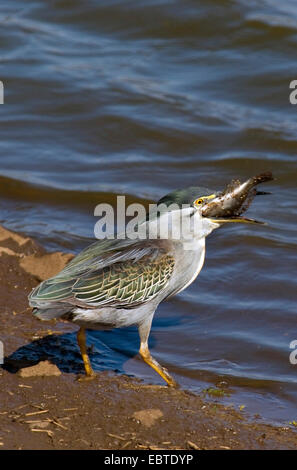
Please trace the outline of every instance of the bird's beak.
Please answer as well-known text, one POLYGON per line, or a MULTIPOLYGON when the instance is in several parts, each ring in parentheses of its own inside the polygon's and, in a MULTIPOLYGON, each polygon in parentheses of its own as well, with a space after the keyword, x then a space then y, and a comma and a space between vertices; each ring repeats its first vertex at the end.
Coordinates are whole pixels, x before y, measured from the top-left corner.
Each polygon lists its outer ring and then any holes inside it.
POLYGON ((267 225, 266 222, 259 221, 254 219, 243 217, 231 217, 229 218, 224 218, 226 219, 220 218, 208 218, 210 221, 218 224, 231 223, 239 223, 254 224, 267 225))
POLYGON ((266 172, 251 178, 242 184, 240 181, 233 181, 228 185, 224 191, 218 194, 202 207, 202 215, 212 221, 219 224, 230 223, 264 224, 256 220, 243 217, 240 215, 247 210, 253 199, 257 195, 270 194, 257 191, 256 186, 261 183, 273 180, 271 172, 266 172))

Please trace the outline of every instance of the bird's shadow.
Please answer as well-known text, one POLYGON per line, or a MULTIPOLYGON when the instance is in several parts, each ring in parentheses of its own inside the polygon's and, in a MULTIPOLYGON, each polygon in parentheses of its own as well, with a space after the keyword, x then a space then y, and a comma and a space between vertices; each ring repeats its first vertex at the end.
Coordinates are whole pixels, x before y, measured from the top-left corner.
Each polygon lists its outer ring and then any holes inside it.
MULTIPOLYGON (((84 373, 84 368, 82 358, 77 343, 76 336, 76 332, 58 335, 54 334, 35 340, 28 344, 20 347, 9 356, 5 357, 2 368, 12 373, 16 373, 20 369, 34 365, 43 360, 48 360, 57 366, 63 373, 84 373)), ((124 368, 124 363, 131 358, 137 356, 139 345, 139 336, 136 328, 131 327, 126 329, 106 331, 101 331, 87 330, 87 342, 88 352, 94 371, 99 372, 107 370, 122 374, 125 373, 124 368)), ((153 334, 149 341, 154 344, 153 334)))

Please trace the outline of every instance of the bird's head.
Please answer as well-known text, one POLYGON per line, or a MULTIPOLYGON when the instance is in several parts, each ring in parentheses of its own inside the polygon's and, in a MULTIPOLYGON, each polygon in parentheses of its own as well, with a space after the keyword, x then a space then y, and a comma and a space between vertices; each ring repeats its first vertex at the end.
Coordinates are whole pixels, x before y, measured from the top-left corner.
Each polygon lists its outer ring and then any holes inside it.
POLYGON ((175 191, 165 196, 158 201, 158 206, 162 205, 169 209, 179 206, 180 210, 188 206, 193 209, 191 214, 197 214, 203 224, 206 232, 209 225, 209 232, 225 223, 236 223, 263 224, 261 222, 241 216, 248 208, 251 202, 256 195, 268 194, 268 193, 257 191, 256 186, 260 183, 266 182, 273 179, 271 172, 266 172, 251 178, 243 183, 237 180, 233 180, 223 191, 217 191, 202 187, 188 187, 190 188, 175 191))

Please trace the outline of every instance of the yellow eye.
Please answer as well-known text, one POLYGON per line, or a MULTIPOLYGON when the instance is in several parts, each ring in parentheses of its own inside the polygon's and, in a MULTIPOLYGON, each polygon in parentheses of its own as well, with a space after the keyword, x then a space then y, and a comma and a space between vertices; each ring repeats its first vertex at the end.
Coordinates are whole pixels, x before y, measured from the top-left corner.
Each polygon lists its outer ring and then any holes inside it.
POLYGON ((196 205, 201 205, 203 202, 203 198, 198 198, 200 199, 196 199, 194 203, 196 205))

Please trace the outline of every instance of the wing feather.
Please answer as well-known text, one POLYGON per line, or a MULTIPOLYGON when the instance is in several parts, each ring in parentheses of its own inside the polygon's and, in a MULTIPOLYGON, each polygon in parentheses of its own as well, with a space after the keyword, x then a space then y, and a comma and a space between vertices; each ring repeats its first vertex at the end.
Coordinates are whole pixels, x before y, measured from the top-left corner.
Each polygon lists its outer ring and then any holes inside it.
POLYGON ((43 282, 33 290, 29 297, 30 306, 41 308, 48 308, 57 303, 85 306, 89 308, 104 307, 108 306, 118 308, 124 307, 133 308, 154 298, 166 287, 172 275, 174 267, 174 258, 169 249, 158 243, 152 244, 146 241, 116 240, 104 242, 95 243, 81 253, 68 264, 58 275, 43 282))
POLYGON ((136 262, 122 262, 111 265, 104 268, 98 272, 96 285, 93 278, 91 282, 88 278, 83 277, 77 280, 73 286, 72 291, 75 298, 87 304, 110 306, 121 307, 127 306, 132 307, 148 301, 155 297, 167 284, 172 274, 174 266, 174 260, 172 255, 164 254, 152 262, 147 256, 136 262), (112 282, 109 284, 110 278, 112 278, 112 282))

